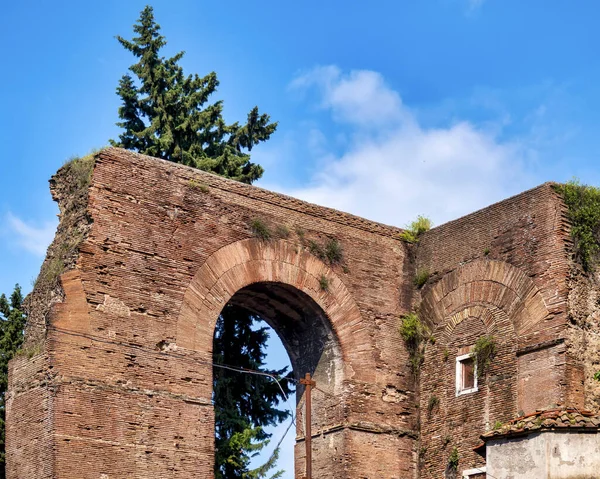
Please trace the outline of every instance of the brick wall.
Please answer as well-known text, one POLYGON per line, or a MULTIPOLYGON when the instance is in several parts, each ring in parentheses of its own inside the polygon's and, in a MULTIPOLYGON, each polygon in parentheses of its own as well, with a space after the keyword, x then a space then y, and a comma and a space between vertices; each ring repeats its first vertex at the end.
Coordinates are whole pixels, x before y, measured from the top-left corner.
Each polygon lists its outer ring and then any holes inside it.
MULTIPOLYGON (((192 169, 116 149, 106 149, 97 156, 91 184, 83 195, 84 211, 74 216, 85 223, 86 233, 62 279, 48 316, 40 302, 33 303, 38 349, 11 362, 7 434, 8 478, 76 477, 92 478, 211 477, 213 468, 212 345, 214 327, 220 311, 229 300, 261 314, 276 329, 288 351, 297 377, 311 371, 320 387, 313 399, 313 470, 316 478, 441 478, 454 446, 459 450, 461 470, 483 465, 483 460, 472 451, 480 435, 495 423, 555 402, 583 403, 584 397, 582 355, 575 354, 576 337, 568 334, 569 238, 562 201, 547 184, 427 232, 416 247, 399 241, 400 230, 192 169), (497 353, 474 393, 455 396, 456 357, 467 352, 483 335, 494 336, 497 353), (398 332, 400 315, 415 309, 430 330, 419 375, 412 372, 408 352, 398 332), (318 255, 318 248, 334 237, 343 247, 343 262, 333 265, 318 255), (257 219, 274 233, 268 241, 256 237, 251 225, 257 219), (431 274, 423 289, 413 287, 414 273, 425 269, 431 274)), ((304 475, 304 398, 298 393, 296 477, 304 475)), ((54 189, 66 180, 59 175, 54 181, 54 189)))
POLYGON ((427 269, 432 277, 415 300, 421 316, 431 329, 434 342, 427 345, 420 380, 421 442, 420 465, 421 477, 431 478, 443 476, 453 446, 459 450, 459 471, 485 465, 484 460, 471 450, 480 442, 479 435, 492 428, 497 421, 504 422, 516 416, 519 411, 532 412, 539 408, 566 401, 581 403, 582 395, 572 394, 577 388, 577 380, 567 380, 577 374, 579 365, 572 362, 569 367, 565 347, 569 260, 568 254, 569 240, 563 204, 550 185, 546 184, 425 233, 416 253, 416 269, 427 269), (498 351, 485 375, 479 379, 478 392, 457 396, 455 389, 455 357, 468 351, 481 336, 493 337, 498 351))
MULTIPOLYGON (((283 297, 290 298, 288 308, 307 312, 294 330, 283 326, 294 313, 275 308, 271 320, 285 343, 315 343, 314 351, 323 351, 324 360, 300 361, 301 349, 288 349, 299 370, 313 363, 320 387, 330 395, 315 393, 313 429, 315 437, 314 469, 327 477, 403 477, 414 472, 413 453, 415 439, 414 386, 407 367, 406 352, 397 334, 398 315, 410 307, 410 288, 404 288, 409 271, 404 245, 398 240, 399 230, 174 164, 110 148, 100 153, 96 161, 87 210, 93 226, 81 246, 76 268, 61 275, 66 300, 52 308, 44 346, 54 378, 42 391, 51 396, 49 437, 37 440, 51 446, 47 463, 57 477, 166 477, 208 477, 212 475, 213 433, 211 352, 213 328, 221 307, 231 298, 244 304, 276 304, 283 297), (331 237, 338 240, 344 251, 343 264, 331 266, 310 252, 310 241, 324 245, 331 237), (257 218, 275 232, 284 226, 290 231, 265 242, 255 237, 250 226, 257 218), (309 317, 313 311, 321 311, 321 327, 310 328, 309 317), (258 290, 253 285, 275 283, 283 286, 258 290), (319 286, 322 275, 329 280, 326 291, 319 286), (377 468, 369 458, 377 458, 377 468)), ((9 477, 42 477, 41 470, 24 467, 38 445, 15 450, 16 433, 9 433, 9 477)), ((21 415, 24 398, 15 390, 10 417, 21 415)), ((298 428, 298 474, 302 474, 303 429, 298 428)), ((13 367, 13 384, 23 377, 13 367)), ((21 436, 25 443, 33 437, 21 436)))

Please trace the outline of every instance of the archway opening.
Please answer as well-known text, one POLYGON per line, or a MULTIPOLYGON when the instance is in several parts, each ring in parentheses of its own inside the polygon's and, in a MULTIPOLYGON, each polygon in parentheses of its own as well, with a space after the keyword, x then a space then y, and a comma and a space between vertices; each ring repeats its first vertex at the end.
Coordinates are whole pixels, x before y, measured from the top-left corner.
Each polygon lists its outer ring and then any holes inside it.
POLYGON ((319 305, 305 293, 289 285, 276 282, 258 282, 238 290, 224 307, 218 320, 213 341, 214 381, 215 433, 216 437, 215 466, 216 477, 235 477, 235 470, 254 468, 273 459, 272 452, 286 431, 288 436, 296 434, 297 441, 294 467, 284 458, 293 456, 291 451, 285 449, 293 442, 284 442, 279 453, 284 460, 274 466, 270 472, 285 469, 283 478, 302 477, 306 466, 303 453, 304 433, 304 387, 296 382, 308 372, 318 384, 313 394, 312 419, 313 433, 341 416, 341 406, 335 396, 341 388, 342 374, 342 360, 339 346, 329 320, 319 305), (270 448, 266 447, 258 459, 241 467, 236 461, 235 454, 250 456, 256 452, 249 444, 258 445, 272 433, 270 448), (267 338, 270 334, 273 343, 277 343, 276 335, 287 354, 272 355, 267 338), (283 396, 296 389, 295 407, 285 404, 283 396), (272 379, 255 373, 256 370, 266 370, 279 378, 279 385, 272 379), (286 430, 296 413, 297 409, 296 429, 286 430), (260 430, 256 428, 281 423, 281 427, 260 430), (257 343, 263 343, 268 347, 257 350, 257 343), (253 370, 244 372, 239 368, 253 370), (289 363, 292 369, 285 369, 289 363))

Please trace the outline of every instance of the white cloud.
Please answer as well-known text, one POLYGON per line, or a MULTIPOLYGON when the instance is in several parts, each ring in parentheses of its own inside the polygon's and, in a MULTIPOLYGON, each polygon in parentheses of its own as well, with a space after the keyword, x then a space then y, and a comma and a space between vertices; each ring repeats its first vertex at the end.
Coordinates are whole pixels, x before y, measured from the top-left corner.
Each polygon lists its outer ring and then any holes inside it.
POLYGON ((6 221, 14 237, 16 243, 22 248, 38 256, 44 256, 48 247, 54 236, 57 224, 57 221, 46 221, 41 225, 37 226, 29 224, 9 212, 6 216, 6 221))
POLYGON ((318 88, 320 105, 330 111, 339 127, 350 124, 352 130, 349 139, 340 154, 321 153, 329 159, 319 173, 313 176, 308 186, 294 189, 287 189, 286 193, 308 201, 328 206, 389 224, 403 226, 419 214, 425 214, 438 224, 463 215, 522 190, 533 182, 526 173, 525 163, 532 154, 523 142, 501 142, 493 130, 487 130, 465 121, 454 122, 441 128, 428 128, 419 123, 414 113, 402 103, 400 95, 388 86, 379 73, 370 71, 355 71, 344 75, 336 66, 316 68, 296 79, 292 84, 295 89, 318 88), (383 122, 384 118, 388 123, 377 130, 373 130, 373 122, 383 122))
POLYGON ((363 127, 376 127, 387 126, 407 119, 400 96, 386 85, 382 76, 376 72, 364 70, 354 70, 345 75, 337 66, 325 66, 316 68, 296 78, 291 84, 291 89, 305 89, 316 85, 322 96, 321 106, 332 111, 337 120, 359 125, 363 127))

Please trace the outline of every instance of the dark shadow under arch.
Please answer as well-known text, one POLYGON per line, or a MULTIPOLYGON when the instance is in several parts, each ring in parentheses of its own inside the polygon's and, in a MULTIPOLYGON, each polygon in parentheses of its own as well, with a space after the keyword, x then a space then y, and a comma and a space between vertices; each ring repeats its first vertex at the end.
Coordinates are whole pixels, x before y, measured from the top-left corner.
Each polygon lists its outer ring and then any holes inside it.
MULTIPOLYGON (((241 289, 232 296, 229 302, 245 308, 259 316, 278 334, 290 358, 295 377, 298 379, 308 373, 315 377, 323 389, 334 394, 341 387, 342 371, 342 360, 339 344, 331 327, 330 321, 319 305, 306 294, 290 285, 274 282, 258 282, 241 289)), ((299 388, 298 400, 303 388, 299 388)))

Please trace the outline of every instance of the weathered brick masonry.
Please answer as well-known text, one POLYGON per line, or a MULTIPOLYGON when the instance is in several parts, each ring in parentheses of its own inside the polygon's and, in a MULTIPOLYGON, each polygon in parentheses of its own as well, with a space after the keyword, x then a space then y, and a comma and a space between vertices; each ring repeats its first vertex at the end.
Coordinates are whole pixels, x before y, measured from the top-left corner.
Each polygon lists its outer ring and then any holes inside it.
POLYGON ((567 353, 565 341, 568 333, 567 282, 572 265, 569 258, 570 236, 563 203, 550 184, 546 184, 432 230, 424 235, 418 249, 417 268, 425 268, 432 273, 432 278, 415 301, 421 316, 430 326, 436 343, 427 345, 420 381, 421 437, 421 478, 441 478, 453 446, 459 448, 460 469, 471 469, 486 463, 471 449, 480 442, 479 436, 499 422, 505 422, 517 416, 520 410, 527 413, 558 403, 581 407, 583 400, 581 364, 571 359, 567 353), (456 397, 455 388, 455 357, 464 353, 483 335, 494 336, 498 351, 477 392, 456 397), (431 397, 439 399, 439 403, 431 410, 431 397))
MULTIPOLYGON (((400 241, 400 230, 178 165, 115 149, 106 149, 96 156, 92 179, 83 196, 83 212, 66 228, 66 198, 55 192, 62 214, 58 238, 51 247, 45 267, 60 253, 64 231, 76 229, 81 240, 60 278, 62 286, 46 303, 32 301, 26 353, 11 362, 7 417, 7 473, 9 478, 86 478, 213 477, 212 341, 215 321, 229 300, 257 312, 276 329, 288 351, 297 376, 311 371, 323 392, 313 393, 313 475, 320 478, 389 478, 441 477, 452 446, 459 449, 461 470, 484 464, 471 449, 493 422, 557 402, 581 405, 584 401, 582 360, 567 351, 569 239, 563 204, 548 184, 426 233, 416 248, 400 241), (498 353, 476 393, 455 397, 454 358, 486 333, 498 339, 498 353), (418 381, 412 371, 408 352, 398 333, 399 317, 415 308, 432 331, 418 381), (343 263, 333 266, 315 255, 315 246, 334 238, 343 246, 343 263), (250 226, 257 219, 275 233, 270 240, 258 239, 250 226), (413 286, 414 271, 425 268, 434 274, 421 290, 413 286), (439 401, 430 409, 432 395, 439 401)), ((297 421, 296 478, 304 474, 304 433, 301 420, 297 421)), ((53 188, 56 192, 67 179, 58 174, 53 188)), ((299 390, 300 416, 304 402, 299 390)))

